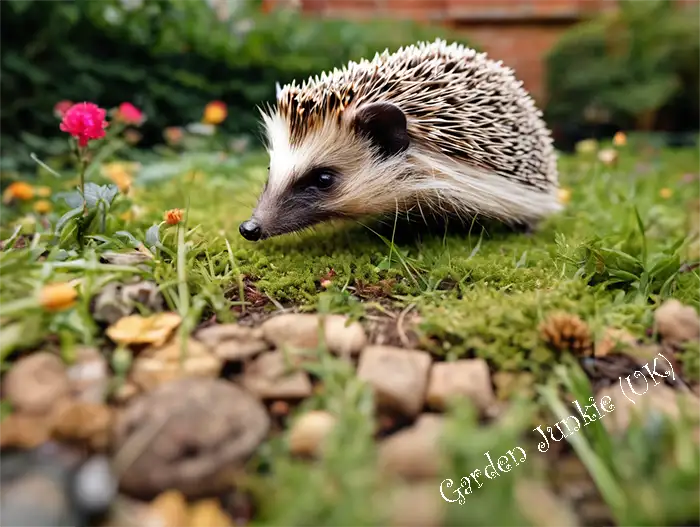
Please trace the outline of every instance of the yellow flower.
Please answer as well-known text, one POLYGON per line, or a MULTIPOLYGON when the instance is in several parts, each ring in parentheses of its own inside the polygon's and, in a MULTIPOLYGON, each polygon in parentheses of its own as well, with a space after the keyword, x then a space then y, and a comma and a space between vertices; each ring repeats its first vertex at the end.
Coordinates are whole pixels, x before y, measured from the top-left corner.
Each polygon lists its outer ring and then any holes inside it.
POLYGON ((77 299, 77 291, 70 283, 56 283, 44 286, 41 291, 39 297, 40 303, 43 308, 49 311, 60 311, 72 307, 77 299))
POLYGON ((619 131, 614 135, 613 140, 613 145, 617 147, 625 146, 627 143, 627 138, 625 134, 621 131, 619 131))
POLYGON ((616 150, 610 148, 602 150, 598 153, 598 158, 600 162, 607 166, 612 166, 616 164, 618 159, 618 154, 616 150))
POLYGON ((3 194, 3 202, 8 203, 15 199, 24 201, 32 199, 34 196, 34 188, 26 182, 18 181, 9 185, 5 190, 3 194))
POLYGON ((34 211, 40 214, 46 214, 52 210, 52 205, 48 200, 42 199, 36 201, 33 206, 34 211))
POLYGON ((212 101, 206 105, 204 110, 203 123, 215 125, 219 124, 225 120, 227 116, 227 110, 226 106, 223 102, 219 101, 212 101))
POLYGON ((189 172, 188 171, 187 176, 191 182, 195 182, 200 181, 204 178, 204 172, 200 170, 193 170, 189 172))
POLYGON ((164 217, 164 221, 169 225, 175 225, 179 223, 182 219, 183 214, 181 209, 173 209, 165 212, 164 217))
POLYGON ((578 142, 575 147, 577 153, 582 154, 587 154, 592 153, 596 151, 598 147, 598 142, 594 139, 587 139, 578 142))
POLYGON ((119 215, 120 220, 127 221, 127 222, 133 220, 133 211, 130 209, 119 215))
POLYGON ((41 187, 36 187, 36 195, 39 197, 43 198, 47 198, 51 196, 52 192, 51 188, 47 186, 39 186, 41 187))
POLYGON ((673 194, 673 190, 669 188, 666 187, 661 189, 659 193, 660 197, 664 199, 668 199, 672 197, 673 194))
POLYGON ((103 165, 102 170, 105 176, 111 180, 119 189, 121 192, 126 193, 132 185, 132 177, 124 163, 111 163, 103 165))
POLYGON ((564 188, 560 188, 558 192, 558 198, 561 204, 567 204, 570 202, 572 193, 570 189, 564 188))

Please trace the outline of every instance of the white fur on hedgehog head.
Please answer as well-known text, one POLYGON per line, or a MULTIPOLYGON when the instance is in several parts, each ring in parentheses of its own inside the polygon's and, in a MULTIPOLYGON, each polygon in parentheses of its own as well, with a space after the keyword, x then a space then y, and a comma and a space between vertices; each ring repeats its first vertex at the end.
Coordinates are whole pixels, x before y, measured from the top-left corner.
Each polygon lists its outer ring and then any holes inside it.
POLYGON ((293 140, 289 121, 277 112, 263 115, 270 159, 268 180, 250 221, 260 230, 259 239, 299 230, 333 218, 344 217, 358 217, 368 214, 387 212, 387 205, 393 210, 396 199, 408 199, 409 195, 402 196, 396 181, 407 175, 406 151, 409 145, 406 117, 396 106, 386 103, 372 103, 356 107, 351 105, 332 118, 321 120, 306 129, 303 136, 293 140))

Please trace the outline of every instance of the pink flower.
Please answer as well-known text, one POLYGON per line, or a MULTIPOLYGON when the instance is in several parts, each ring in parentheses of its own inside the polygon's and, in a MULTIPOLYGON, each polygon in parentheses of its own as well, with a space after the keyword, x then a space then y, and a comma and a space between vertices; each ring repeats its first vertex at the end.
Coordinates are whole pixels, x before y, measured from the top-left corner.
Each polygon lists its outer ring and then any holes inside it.
POLYGON ((141 124, 143 119, 143 115, 142 111, 137 108, 132 104, 128 102, 125 102, 120 104, 116 112, 116 118, 121 121, 127 124, 132 124, 136 125, 141 124))
POLYGON ((106 111, 93 103, 83 102, 72 106, 65 112, 60 126, 60 130, 68 133, 77 139, 80 147, 86 147, 89 141, 103 138, 105 134, 104 128, 108 127, 108 123, 105 119, 106 111))
POLYGON ((62 118, 68 109, 73 106, 73 102, 68 100, 63 100, 56 103, 53 109, 55 117, 62 118))

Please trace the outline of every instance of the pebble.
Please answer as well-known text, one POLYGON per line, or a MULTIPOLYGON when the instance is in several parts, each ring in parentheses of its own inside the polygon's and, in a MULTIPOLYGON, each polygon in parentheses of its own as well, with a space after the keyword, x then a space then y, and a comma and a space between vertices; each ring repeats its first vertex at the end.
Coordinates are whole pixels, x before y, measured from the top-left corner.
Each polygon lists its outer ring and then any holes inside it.
POLYGON ((399 431, 386 439, 379 444, 379 464, 383 471, 403 478, 407 480, 414 480, 438 477, 441 459, 441 449, 439 443, 444 426, 444 420, 442 416, 427 413, 421 415, 412 427, 399 431))
POLYGON ((262 330, 258 328, 252 328, 235 324, 220 324, 201 329, 194 337, 210 348, 217 357, 225 361, 243 361, 270 349, 270 344, 264 339, 262 330))
POLYGON ((251 392, 264 400, 277 399, 287 400, 292 399, 302 399, 312 395, 313 387, 306 373, 300 370, 291 371, 283 353, 279 351, 271 351, 263 354, 245 365, 244 371, 241 381, 242 385, 251 392))
POLYGON ((126 463, 120 477, 121 490, 134 497, 150 499, 167 490, 179 490, 188 498, 198 498, 217 494, 229 488, 233 481, 232 474, 241 469, 265 438, 270 428, 270 419, 264 406, 259 399, 230 381, 219 379, 191 377, 168 382, 151 391, 135 397, 119 415, 114 430, 113 450, 116 454, 114 462, 116 466, 126 463), (140 445, 139 455, 127 463, 119 455, 129 456, 126 445, 133 445, 132 440, 140 445))
POLYGON ((554 495, 552 491, 540 482, 519 480, 515 485, 515 498, 520 510, 533 527, 578 527, 580 523, 571 508, 561 499, 554 495))
POLYGON ((440 482, 436 480, 413 483, 399 487, 392 497, 389 524, 394 527, 438 527, 444 525, 447 501, 446 503, 439 494, 440 482))
POLYGON ((63 363, 59 357, 47 352, 36 352, 17 361, 5 376, 4 383, 5 396, 11 403, 14 410, 34 414, 46 414, 50 412, 57 401, 70 396, 70 382, 63 363))
POLYGON ((335 425, 336 421, 335 417, 327 411, 312 411, 298 417, 293 425, 289 434, 289 447, 292 454, 302 456, 318 456, 321 452, 324 441, 335 425))
POLYGON ((110 380, 109 373, 109 369, 106 358, 95 348, 87 347, 80 347, 76 353, 76 360, 72 365, 67 368, 67 372, 73 397, 78 400, 89 403, 100 403, 104 401, 108 388, 110 380))
POLYGON ((54 438, 89 446, 94 450, 100 451, 108 449, 110 439, 114 413, 111 407, 100 403, 89 403, 72 401, 58 408, 53 418, 52 434, 54 438))
POLYGON ((664 302, 654 313, 656 328, 662 339, 674 345, 680 345, 688 341, 700 339, 700 317, 693 307, 688 305, 684 305, 675 299, 671 299, 664 302))
POLYGON ((105 285, 96 297, 94 302, 93 313, 96 320, 112 324, 116 323, 119 319, 136 312, 136 306, 140 304, 152 312, 163 311, 164 299, 156 283, 148 281, 139 281, 134 283, 127 283, 111 282, 105 285))
POLYGON ((87 524, 85 515, 76 501, 71 499, 70 492, 71 478, 77 465, 80 461, 80 455, 74 451, 65 449, 58 445, 47 444, 43 448, 3 453, 0 465, 0 510, 2 514, 2 525, 17 527, 62 526, 83 526, 87 524))
POLYGON ((486 413, 495 401, 495 395, 491 383, 491 379, 488 364, 482 359, 468 359, 451 362, 441 362, 433 364, 431 369, 427 392, 427 403, 431 408, 441 411, 446 410, 449 401, 454 398, 467 398, 472 402, 482 415, 486 413))
POLYGON ((180 337, 176 337, 162 348, 151 347, 140 353, 135 360, 130 375, 131 381, 143 390, 150 390, 167 382, 184 377, 217 377, 223 365, 221 360, 213 355, 205 345, 189 337, 183 359, 180 337))
POLYGON ((359 378, 369 383, 374 390, 378 407, 383 410, 396 411, 410 417, 417 416, 424 404, 431 359, 430 355, 426 352, 387 346, 368 346, 363 351, 360 357, 357 373, 359 378))
POLYGON ((286 346, 302 349, 316 349, 319 344, 319 326, 322 319, 326 346, 332 353, 342 356, 355 356, 367 345, 367 338, 365 330, 359 322, 353 322, 346 326, 349 319, 345 316, 331 314, 326 315, 290 313, 272 317, 260 325, 266 339, 278 348, 286 346))
POLYGON ((614 351, 619 349, 621 350, 636 346, 637 340, 630 333, 623 329, 609 327, 605 329, 603 336, 595 345, 594 352, 594 357, 603 357, 608 355, 614 351))
POLYGON ((74 495, 81 509, 90 514, 97 514, 103 512, 109 507, 117 493, 118 484, 112 471, 109 459, 101 455, 90 457, 78 470, 73 483, 74 495))

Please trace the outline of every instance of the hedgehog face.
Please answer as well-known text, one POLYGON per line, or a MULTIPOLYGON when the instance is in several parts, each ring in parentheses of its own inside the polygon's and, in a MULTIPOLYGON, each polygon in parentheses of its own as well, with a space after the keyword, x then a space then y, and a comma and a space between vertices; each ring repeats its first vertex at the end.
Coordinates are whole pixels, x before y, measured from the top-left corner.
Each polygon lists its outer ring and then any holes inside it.
POLYGON ((308 125, 301 134, 290 126, 290 122, 278 113, 264 117, 267 134, 270 163, 268 178, 251 218, 240 226, 240 234, 248 240, 255 241, 300 230, 334 218, 353 218, 394 209, 397 185, 405 175, 406 165, 405 158, 409 143, 406 117, 396 106, 386 103, 373 103, 305 123, 301 120, 300 125, 308 125))

